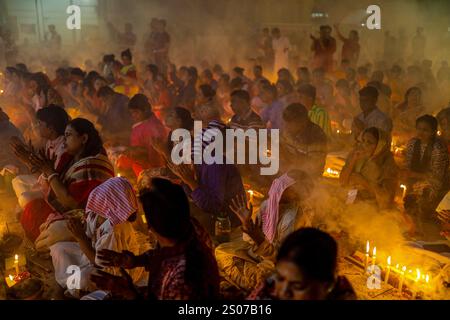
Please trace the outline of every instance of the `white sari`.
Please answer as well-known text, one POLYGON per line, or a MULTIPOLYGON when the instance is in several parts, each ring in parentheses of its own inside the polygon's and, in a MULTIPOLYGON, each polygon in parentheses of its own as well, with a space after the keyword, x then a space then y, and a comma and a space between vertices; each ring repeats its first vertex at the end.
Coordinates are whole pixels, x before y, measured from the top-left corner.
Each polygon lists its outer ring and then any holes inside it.
MULTIPOLYGON (((96 228, 97 215, 89 214, 87 221, 87 236, 91 238, 93 247, 96 253, 103 249, 107 249, 119 252, 127 250, 136 255, 141 254, 145 249, 141 249, 137 240, 136 232, 130 222, 125 222, 112 226, 108 219, 100 227, 96 228)), ((68 280, 72 282, 73 278, 70 273, 67 273, 69 266, 73 265, 80 268, 79 290, 90 291, 94 289, 89 281, 90 275, 95 269, 93 265, 82 251, 78 243, 74 242, 58 242, 50 247, 50 251, 55 271, 55 276, 56 280, 63 288, 67 288, 68 280)), ((142 267, 129 270, 128 271, 135 284, 139 286, 145 285, 148 279, 148 275, 142 267)), ((119 268, 106 267, 101 270, 116 275, 120 275, 119 268)), ((102 261, 95 257, 95 265, 102 266, 102 261)))

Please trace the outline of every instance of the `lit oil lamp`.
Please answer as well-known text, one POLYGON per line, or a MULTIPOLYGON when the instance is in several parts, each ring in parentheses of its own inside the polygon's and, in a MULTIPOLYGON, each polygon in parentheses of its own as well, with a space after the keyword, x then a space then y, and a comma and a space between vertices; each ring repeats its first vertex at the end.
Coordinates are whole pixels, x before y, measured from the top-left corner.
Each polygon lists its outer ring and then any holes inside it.
POLYGON ((385 282, 387 285, 389 281, 389 277, 391 268, 391 256, 388 256, 387 261, 387 267, 385 277, 385 282))
POLYGON ((19 257, 16 253, 14 259, 14 264, 15 268, 16 276, 18 276, 20 272, 19 271, 19 257))
POLYGON ((418 290, 418 285, 420 281, 421 277, 421 273, 419 268, 417 268, 416 271, 416 276, 417 274, 415 281, 414 279, 415 283, 414 288, 412 290, 412 298, 413 300, 416 299, 418 290))
POLYGON ((372 266, 375 267, 376 259, 376 247, 374 247, 372 253, 372 266))
POLYGON ((405 278, 406 271, 407 267, 405 266, 402 267, 401 277, 399 285, 399 294, 401 295, 403 288, 403 286, 405 278))

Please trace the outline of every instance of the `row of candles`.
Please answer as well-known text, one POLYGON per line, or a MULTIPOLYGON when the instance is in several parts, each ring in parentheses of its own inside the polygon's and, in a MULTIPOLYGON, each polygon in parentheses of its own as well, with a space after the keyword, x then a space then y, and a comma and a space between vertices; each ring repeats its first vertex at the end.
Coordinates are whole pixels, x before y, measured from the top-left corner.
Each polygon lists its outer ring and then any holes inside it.
MULTIPOLYGON (((389 279, 391 272, 395 272, 400 274, 400 279, 398 287, 398 293, 402 294, 403 289, 406 278, 410 278, 415 284, 414 288, 411 288, 412 298, 415 299, 421 286, 423 292, 429 291, 430 278, 429 274, 422 274, 419 268, 416 269, 416 277, 411 276, 413 272, 410 268, 407 273, 407 268, 404 264, 400 269, 400 264, 397 264, 394 268, 392 265, 392 260, 391 256, 387 256, 387 261, 384 281, 387 285, 389 283, 389 279), (420 282, 422 280, 425 282, 422 286, 420 282)), ((369 263, 370 243, 367 240, 366 245, 365 261, 364 264, 365 270, 367 270, 369 263)), ((377 258, 376 254, 377 254, 376 246, 374 246, 372 250, 372 255, 370 259, 372 266, 376 265, 377 258)))

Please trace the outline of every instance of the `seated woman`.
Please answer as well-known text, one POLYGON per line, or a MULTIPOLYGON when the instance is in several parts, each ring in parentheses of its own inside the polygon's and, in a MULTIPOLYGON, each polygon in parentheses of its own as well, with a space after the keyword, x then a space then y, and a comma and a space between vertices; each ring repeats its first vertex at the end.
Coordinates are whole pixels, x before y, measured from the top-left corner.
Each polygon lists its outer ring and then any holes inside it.
MULTIPOLYGON (((89 281, 90 274, 95 270, 94 265, 102 266, 102 262, 98 257, 98 251, 107 249, 120 252, 126 250, 135 254, 139 254, 139 246, 134 229, 131 223, 136 219, 138 208, 138 201, 131 184, 124 178, 116 177, 108 180, 94 189, 90 195, 86 207, 86 222, 84 227, 78 219, 69 219, 68 227, 77 242, 56 242, 50 248, 57 283, 63 288, 67 287, 70 274, 66 272, 68 267, 72 265, 78 266, 81 272, 80 282, 73 285, 80 291, 91 291, 96 288, 89 281)), ((144 268, 135 268, 129 273, 134 283, 144 280, 144 268)), ((120 274, 119 268, 104 268, 103 270, 116 275, 120 274)), ((69 292, 74 294, 77 292, 73 290, 69 292)))
POLYGON ((386 209, 392 207, 394 203, 395 192, 398 187, 398 169, 392 154, 390 151, 390 146, 387 134, 374 126, 363 131, 360 138, 361 142, 349 155, 340 175, 340 181, 343 186, 351 186, 357 190, 356 197, 352 200, 373 201, 378 205, 379 209, 386 209))
MULTIPOLYGON (((173 148, 178 142, 171 140, 173 131, 179 129, 183 129, 193 132, 194 121, 189 110, 181 107, 176 107, 167 110, 165 118, 164 124, 170 131, 166 138, 153 139, 152 144, 155 149, 165 161, 171 158, 171 153, 173 148)), ((163 177, 173 181, 178 180, 177 176, 173 175, 167 167, 162 167, 160 168, 143 170, 138 178, 138 185, 147 185, 152 177, 163 177)))
POLYGON ((160 122, 152 111, 152 107, 149 102, 146 96, 142 94, 137 94, 128 102, 128 108, 134 124, 131 132, 130 145, 123 155, 118 159, 117 163, 118 169, 132 169, 137 177, 145 169, 162 167, 164 164, 163 159, 153 146, 151 142, 155 139, 166 138, 166 130, 161 122, 160 122))
POLYGON ((313 213, 307 201, 313 187, 313 181, 303 171, 293 170, 274 180, 269 191, 269 198, 263 202, 254 222, 252 215, 252 206, 248 207, 244 198, 236 199, 230 207, 242 222, 243 231, 249 239, 245 239, 222 244, 217 247, 215 252, 220 270, 227 281, 244 290, 251 290, 273 270, 275 259, 279 246, 286 236, 298 228, 311 225, 313 213))
POLYGON ((258 286, 248 298, 250 300, 265 300, 269 299, 284 300, 356 300, 356 295, 349 281, 343 276, 337 276, 337 256, 338 250, 336 241, 328 234, 317 229, 311 228, 302 228, 289 235, 282 244, 277 256, 276 271, 274 275, 258 286))
POLYGON ((30 152, 28 158, 28 166, 35 169, 38 173, 43 173, 49 184, 49 192, 44 199, 36 199, 28 203, 25 207, 21 220, 26 236, 33 241, 39 236, 41 224, 45 222, 51 213, 62 214, 70 210, 84 208, 90 193, 93 189, 108 179, 114 176, 114 170, 106 155, 101 138, 92 123, 82 118, 78 118, 69 122, 65 130, 65 138, 66 152, 73 157, 61 170, 56 171, 53 162, 45 156, 30 152))
POLYGON ((412 216, 415 221, 418 234, 430 239, 439 238, 439 228, 434 213, 437 206, 449 189, 449 178, 448 174, 449 162, 449 157, 446 145, 437 135, 437 131, 438 123, 436 118, 430 115, 426 115, 419 117, 416 121, 416 129, 417 135, 407 143, 405 167, 402 174, 407 181, 406 185, 408 192, 404 200, 405 210, 412 216))
POLYGON ((148 226, 157 239, 157 245, 155 249, 151 250, 140 256, 136 256, 129 252, 118 253, 108 250, 104 250, 99 253, 99 259, 104 260, 103 265, 122 267, 128 269, 132 269, 139 266, 145 266, 150 275, 147 291, 141 295, 133 285, 126 271, 122 269, 122 277, 115 276, 99 270, 98 275, 92 274, 91 279, 99 287, 112 293, 113 298, 136 299, 143 297, 148 299, 169 300, 191 300, 218 299, 219 279, 217 265, 211 250, 207 246, 206 239, 200 238, 195 230, 200 227, 192 225, 189 209, 189 202, 181 186, 172 183, 168 180, 156 178, 151 181, 151 188, 140 196, 147 220, 148 226))
POLYGON ((132 52, 128 49, 121 53, 121 57, 123 64, 120 69, 119 73, 115 74, 117 75, 114 90, 119 93, 126 95, 130 98, 139 92, 139 87, 137 84, 137 75, 136 68, 132 61, 132 52))
POLYGON ((403 135, 407 138, 405 142, 411 138, 414 134, 415 121, 423 113, 424 109, 422 98, 422 90, 418 87, 412 87, 407 90, 405 94, 404 101, 395 107, 393 114, 394 126, 396 127, 396 131, 403 135))

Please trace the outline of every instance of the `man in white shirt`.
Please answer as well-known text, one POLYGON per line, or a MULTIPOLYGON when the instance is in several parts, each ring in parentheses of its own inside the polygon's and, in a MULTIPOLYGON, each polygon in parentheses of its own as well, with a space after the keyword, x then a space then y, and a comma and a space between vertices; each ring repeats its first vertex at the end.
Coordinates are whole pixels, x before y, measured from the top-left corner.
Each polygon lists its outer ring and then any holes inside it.
POLYGON ((358 137, 360 133, 366 129, 371 127, 375 127, 384 131, 390 135, 393 127, 391 119, 377 107, 378 91, 375 87, 371 87, 367 86, 360 90, 359 93, 360 106, 362 111, 359 115, 355 117, 353 122, 352 131, 355 137, 358 137))
POLYGON ((279 28, 272 28, 272 45, 274 52, 274 73, 278 72, 282 68, 288 68, 289 62, 289 57, 290 43, 287 37, 281 35, 279 28))

